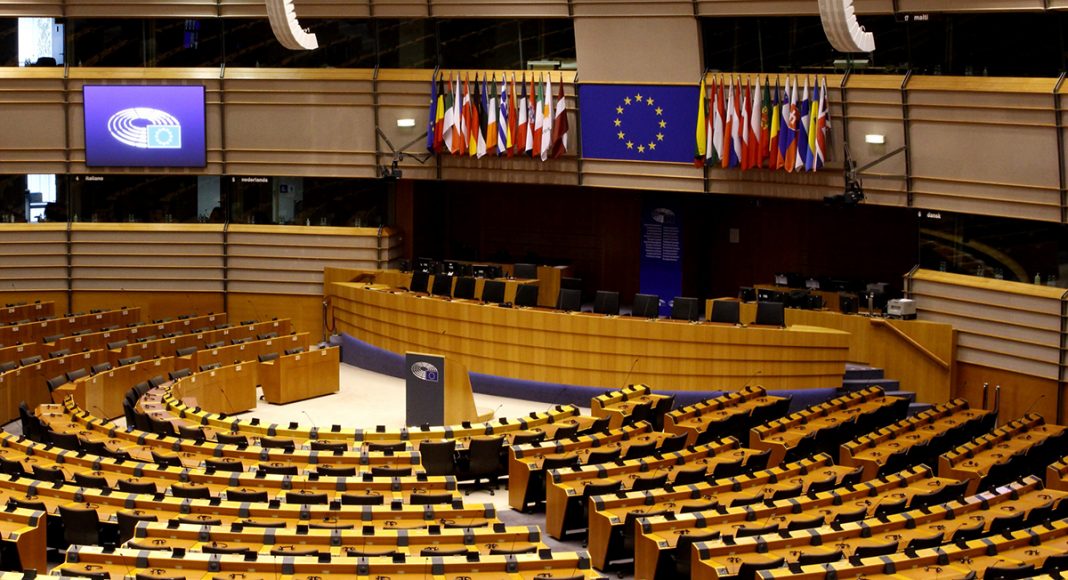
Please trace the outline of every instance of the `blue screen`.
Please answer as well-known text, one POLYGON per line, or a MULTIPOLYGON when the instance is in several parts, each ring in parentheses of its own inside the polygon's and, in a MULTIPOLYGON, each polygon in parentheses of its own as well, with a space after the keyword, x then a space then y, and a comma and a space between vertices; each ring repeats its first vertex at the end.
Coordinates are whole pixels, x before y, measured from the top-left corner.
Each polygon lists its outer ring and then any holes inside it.
POLYGON ((87 85, 83 87, 86 165, 102 167, 130 166, 139 167, 202 167, 206 166, 205 127, 205 90, 203 86, 121 86, 87 85))

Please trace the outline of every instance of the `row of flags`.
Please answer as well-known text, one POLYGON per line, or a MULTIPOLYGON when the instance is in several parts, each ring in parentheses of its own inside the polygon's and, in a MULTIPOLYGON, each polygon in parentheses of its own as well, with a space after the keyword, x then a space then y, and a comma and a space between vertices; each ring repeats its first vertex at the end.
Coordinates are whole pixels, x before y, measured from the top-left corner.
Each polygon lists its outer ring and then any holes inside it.
POLYGON ((472 83, 467 75, 449 72, 447 81, 444 73, 432 75, 426 143, 427 150, 435 154, 448 154, 481 158, 487 155, 512 157, 528 156, 545 160, 559 157, 567 152, 569 128, 562 76, 554 100, 551 75, 540 75, 536 81, 532 73, 528 83, 526 74, 522 73, 517 84, 516 76, 482 74, 481 83, 477 72, 472 83))
POLYGON ((789 172, 816 171, 823 167, 826 158, 828 133, 831 125, 828 110, 826 77, 819 81, 813 79, 811 94, 809 90, 809 78, 805 76, 799 92, 797 77, 787 77, 783 85, 777 77, 772 88, 770 78, 765 77, 762 89, 758 78, 721 77, 713 77, 710 86, 702 79, 699 90, 694 156, 694 164, 699 167, 706 165, 746 170, 756 168, 781 169, 789 172))

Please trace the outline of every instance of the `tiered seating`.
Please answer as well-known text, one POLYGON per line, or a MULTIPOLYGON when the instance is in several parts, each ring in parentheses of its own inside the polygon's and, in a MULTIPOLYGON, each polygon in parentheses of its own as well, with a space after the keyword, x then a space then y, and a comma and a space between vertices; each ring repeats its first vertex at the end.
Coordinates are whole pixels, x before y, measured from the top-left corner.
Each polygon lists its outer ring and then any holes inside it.
POLYGON ((86 330, 98 330, 110 326, 122 326, 140 321, 140 308, 121 308, 109 310, 96 310, 86 313, 68 314, 61 317, 53 317, 38 321, 26 319, 15 321, 0 326, 0 347, 38 342, 54 342, 50 340, 43 340, 47 337, 60 337, 86 330))
POLYGON ((631 445, 658 442, 658 446, 663 447, 666 435, 651 432, 652 426, 646 421, 616 429, 602 431, 592 428, 590 432, 565 439, 560 438, 544 443, 539 441, 518 445, 513 442, 509 449, 509 503, 515 509, 523 511, 541 506, 545 499, 545 470, 562 466, 601 462, 601 458, 615 454, 621 457, 631 445))
POLYGON ((837 454, 840 444, 853 438, 859 430, 865 432, 887 425, 905 417, 908 407, 908 399, 886 396, 881 388, 870 387, 865 389, 847 394, 753 428, 750 432, 749 446, 755 449, 771 449, 771 465, 777 465, 782 461, 800 458, 816 453, 837 454))
POLYGON ((880 518, 801 530, 747 537, 724 537, 693 545, 693 578, 721 578, 735 575, 743 566, 753 569, 779 560, 794 570, 807 564, 837 562, 882 551, 887 555, 895 552, 931 548, 1040 525, 1068 514, 1068 502, 1063 501, 1068 494, 1044 490, 1039 479, 1034 477, 996 490, 965 498, 951 498, 941 492, 925 498, 914 496, 909 511, 880 518))
POLYGON ((675 575, 678 558, 687 558, 692 543, 728 536, 766 535, 799 526, 808 528, 862 520, 903 511, 914 496, 927 494, 958 483, 954 480, 934 477, 929 467, 918 467, 891 476, 801 497, 793 497, 771 501, 763 501, 763 496, 755 496, 754 503, 676 515, 670 514, 639 519, 636 525, 642 530, 635 538, 635 578, 671 577, 663 574, 675 575))
POLYGON ((967 401, 956 399, 880 429, 875 430, 841 446, 841 464, 853 466, 864 466, 864 480, 873 478, 882 473, 893 473, 907 466, 923 463, 936 466, 938 456, 992 429, 997 413, 982 409, 970 409, 967 401))
POLYGON ((591 399, 591 414, 595 417, 609 417, 609 428, 615 429, 621 427, 625 423, 647 420, 659 428, 662 423, 658 422, 673 405, 674 397, 654 393, 647 385, 628 385, 628 386, 618 390, 609 392, 591 399))
POLYGON ((629 458, 613 462, 550 470, 547 477, 546 506, 546 531, 551 537, 560 538, 573 531, 587 529, 589 506, 588 500, 594 496, 619 492, 661 488, 682 474, 689 474, 696 470, 704 477, 715 472, 717 464, 750 465, 749 472, 767 468, 767 455, 741 447, 737 440, 730 438, 716 442, 665 454, 656 453, 651 447, 649 456, 629 458))
POLYGON ((258 337, 273 334, 277 336, 292 334, 292 322, 288 319, 273 320, 232 326, 228 324, 218 325, 216 329, 165 338, 160 338, 123 345, 119 349, 119 358, 128 358, 138 356, 147 359, 163 356, 173 356, 178 349, 193 347, 200 349, 208 349, 210 345, 225 346, 246 339, 252 340, 258 337))
POLYGON ((939 456, 938 469, 940 476, 969 480, 968 493, 973 494, 979 490, 1005 484, 1027 474, 1041 474, 1051 462, 1064 454, 1065 443, 1068 432, 1065 427, 1057 425, 1047 425, 1040 415, 1028 414, 939 456))
POLYGON ((635 528, 635 521, 660 515, 668 516, 763 502, 825 491, 858 483, 860 474, 859 470, 834 465, 830 456, 825 454, 751 473, 743 473, 739 470, 728 473, 721 473, 704 481, 682 485, 669 485, 660 489, 611 494, 593 497, 589 520, 589 550, 596 568, 605 569, 610 562, 633 561, 635 528))
POLYGON ((38 300, 33 303, 9 303, 0 309, 0 325, 8 325, 21 320, 45 319, 54 317, 55 305, 53 301, 44 301, 38 300))
POLYGON ((689 445, 704 443, 723 437, 734 437, 742 441, 748 441, 748 433, 751 428, 782 416, 786 414, 791 400, 785 397, 769 396, 762 387, 746 387, 740 391, 727 393, 721 396, 696 403, 667 413, 664 418, 664 430, 670 433, 685 433, 688 437, 687 441, 689 445))

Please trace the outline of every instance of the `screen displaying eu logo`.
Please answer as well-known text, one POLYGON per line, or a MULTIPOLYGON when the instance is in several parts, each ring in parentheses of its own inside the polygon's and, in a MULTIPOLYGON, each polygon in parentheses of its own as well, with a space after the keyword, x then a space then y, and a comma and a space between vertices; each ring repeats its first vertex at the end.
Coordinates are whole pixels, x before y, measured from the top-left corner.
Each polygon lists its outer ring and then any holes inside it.
POLYGON ((583 158, 692 163, 698 92, 697 86, 619 85, 582 84, 579 88, 579 96, 583 158))
POLYGON ((204 98, 205 90, 203 86, 117 86, 87 85, 83 87, 85 119, 86 160, 87 166, 112 166, 203 167, 205 163, 205 131, 204 98))

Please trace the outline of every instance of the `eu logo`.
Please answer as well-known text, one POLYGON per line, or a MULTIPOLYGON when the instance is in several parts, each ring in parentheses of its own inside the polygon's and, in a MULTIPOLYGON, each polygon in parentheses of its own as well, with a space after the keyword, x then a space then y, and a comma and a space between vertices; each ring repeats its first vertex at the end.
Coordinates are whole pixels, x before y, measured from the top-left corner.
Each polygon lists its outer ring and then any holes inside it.
POLYGON ((579 86, 579 96, 583 158, 692 163, 697 103, 697 86, 619 85, 584 85, 579 86))

